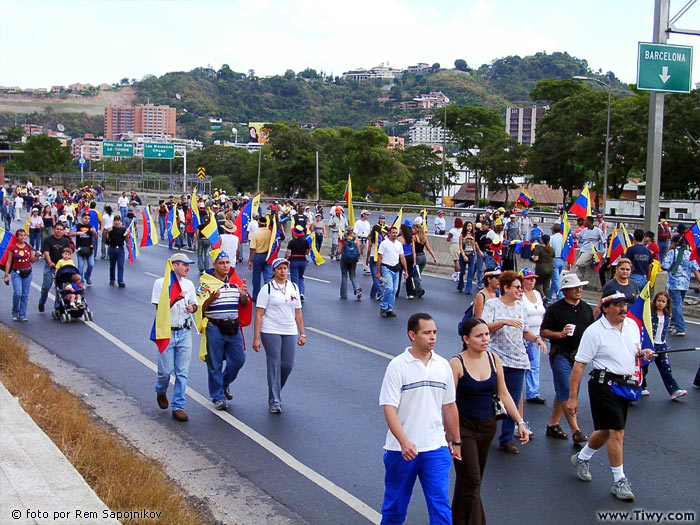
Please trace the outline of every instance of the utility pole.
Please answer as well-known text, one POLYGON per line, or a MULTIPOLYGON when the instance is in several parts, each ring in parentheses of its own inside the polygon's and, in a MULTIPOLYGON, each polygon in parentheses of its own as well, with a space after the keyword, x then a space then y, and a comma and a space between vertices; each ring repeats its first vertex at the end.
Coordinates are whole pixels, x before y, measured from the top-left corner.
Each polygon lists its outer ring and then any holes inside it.
POLYGON ((319 155, 317 150, 316 152, 316 201, 320 200, 319 185, 319 155))
POLYGON ((258 170, 257 175, 257 191, 259 194, 260 190, 260 185, 261 165, 261 161, 262 143, 259 148, 258 170))
MULTIPOLYGON (((80 161, 83 162, 80 167, 81 171, 81 176, 80 178, 81 184, 83 183, 84 162, 85 161, 80 161)), ((84 147, 82 144, 80 147, 80 155, 81 159, 84 159, 84 147)))
POLYGON ((187 195, 187 184, 186 165, 186 154, 187 150, 185 144, 183 159, 183 194, 187 195))
POLYGON ((443 131, 442 163, 441 182, 441 206, 444 206, 445 190, 445 181, 446 159, 446 144, 447 122, 447 105, 445 105, 443 127, 442 125, 443 131))

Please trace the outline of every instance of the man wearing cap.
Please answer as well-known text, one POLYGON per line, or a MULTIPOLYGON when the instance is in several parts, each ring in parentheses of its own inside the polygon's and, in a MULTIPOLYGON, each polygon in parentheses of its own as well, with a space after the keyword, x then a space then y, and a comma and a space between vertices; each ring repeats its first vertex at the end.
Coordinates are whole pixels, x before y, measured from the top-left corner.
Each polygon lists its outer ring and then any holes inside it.
POLYGON ((532 225, 532 221, 529 217, 529 211, 527 208, 522 211, 522 214, 518 221, 521 233, 522 239, 525 240, 530 240, 530 232, 532 225))
POLYGON ((339 231, 345 231, 348 225, 348 222, 340 206, 335 206, 333 209, 333 214, 330 218, 328 223, 331 233, 331 243, 330 260, 339 259, 337 253, 339 245, 339 231))
POLYGON ((614 479, 611 491, 617 499, 632 501, 634 497, 629 480, 625 476, 623 468, 623 443, 628 406, 632 397, 623 395, 630 385, 638 384, 635 375, 637 360, 642 356, 648 361, 655 355, 651 349, 641 349, 640 344, 639 328, 632 320, 627 318, 627 305, 625 293, 616 292, 601 299, 602 316, 587 328, 581 339, 570 381, 570 394, 566 410, 574 417, 578 410, 578 389, 587 364, 591 363, 593 369, 588 384, 588 388, 593 422, 595 430, 582 450, 571 457, 571 463, 576 469, 578 477, 583 481, 591 481, 590 460, 595 453, 607 443, 609 459, 614 479))
POLYGON ((663 260, 662 268, 668 272, 667 286, 671 302, 670 334, 674 336, 685 336, 686 323, 682 312, 683 302, 690 285, 690 277, 692 273, 700 282, 700 268, 697 260, 690 261, 690 250, 680 235, 676 234, 671 240, 670 249, 663 260))
MULTIPOLYGON (((191 332, 191 316, 198 308, 194 284, 186 277, 193 262, 185 254, 179 253, 172 256, 170 260, 180 285, 181 292, 172 305, 170 311, 171 337, 168 346, 158 355, 157 378, 155 388, 158 407, 164 410, 169 406, 167 391, 171 374, 175 375, 175 381, 172 401, 170 405, 173 419, 184 422, 189 419, 183 408, 186 402, 185 395, 188 377, 192 343, 191 332)), ((164 278, 158 278, 153 284, 151 301, 155 306, 157 311, 164 278)))
POLYGON ((261 287, 261 278, 264 284, 270 281, 272 274, 272 270, 266 261, 271 241, 271 230, 266 227, 266 217, 259 217, 258 221, 259 227, 253 234, 250 239, 250 251, 248 265, 248 269, 253 271, 252 279, 253 281, 253 300, 256 300, 261 287))
POLYGON ((445 235, 446 231, 446 222, 444 218, 444 210, 438 210, 437 215, 434 221, 434 231, 436 235, 445 235))
POLYGON ((585 302, 581 300, 582 288, 589 282, 580 280, 575 273, 568 273, 562 279, 561 291, 564 298, 548 306, 540 328, 540 335, 550 341, 551 348, 549 358, 552 372, 555 394, 554 406, 546 431, 546 436, 565 440, 569 437, 560 426, 561 418, 564 414, 571 430, 573 443, 577 445, 586 441, 587 437, 579 428, 576 416, 566 411, 566 404, 570 396, 569 390, 571 373, 574 366, 574 359, 584 331, 594 322, 593 309, 585 302))
MULTIPOLYGON (((369 221, 370 212, 367 210, 362 210, 360 218, 354 225, 353 230, 359 242, 359 248, 361 260, 364 258, 372 226, 369 221)), ((367 263, 365 263, 364 270, 364 274, 369 274, 370 271, 367 263)))
POLYGON ((594 218, 589 216, 585 219, 583 229, 575 236, 578 242, 579 256, 575 264, 575 271, 581 277, 583 277, 583 273, 586 267, 592 267, 594 263, 593 259, 592 246, 598 248, 601 244, 605 246, 606 242, 605 237, 600 229, 594 226, 594 218))
MULTIPOLYGON (((207 367, 209 395, 216 409, 223 410, 227 409, 226 399, 231 400, 232 396, 228 387, 236 378, 245 361, 245 355, 239 320, 242 309, 250 305, 246 279, 241 280, 231 266, 229 256, 224 250, 216 249, 211 252, 214 267, 206 271, 200 278, 199 296, 206 297, 201 305, 205 335, 206 353, 205 359, 207 367)), ((250 315, 250 308, 246 314, 250 315)))

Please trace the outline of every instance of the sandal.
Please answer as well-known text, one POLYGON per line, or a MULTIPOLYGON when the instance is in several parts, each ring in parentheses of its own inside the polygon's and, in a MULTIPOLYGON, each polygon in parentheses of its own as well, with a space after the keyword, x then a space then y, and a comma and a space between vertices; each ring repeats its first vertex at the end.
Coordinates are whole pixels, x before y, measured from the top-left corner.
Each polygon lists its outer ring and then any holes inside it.
POLYGON ((564 440, 568 439, 568 435, 562 429, 559 424, 554 425, 547 425, 546 435, 550 437, 554 437, 555 438, 564 440))

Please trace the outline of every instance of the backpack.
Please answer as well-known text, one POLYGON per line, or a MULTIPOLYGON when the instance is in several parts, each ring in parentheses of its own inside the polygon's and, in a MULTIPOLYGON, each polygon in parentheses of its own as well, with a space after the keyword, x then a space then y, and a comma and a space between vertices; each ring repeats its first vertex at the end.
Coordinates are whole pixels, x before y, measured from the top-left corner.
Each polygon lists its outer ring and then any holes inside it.
MULTIPOLYGON (((464 322, 473 316, 474 301, 465 311, 462 319, 458 322, 457 331, 458 335, 461 339, 461 328, 464 322)), ((483 295, 486 302, 486 295, 481 291, 477 292, 483 295)), ((498 297, 500 295, 499 291, 496 291, 498 297)))
POLYGON ((345 262, 357 262, 359 259, 359 251, 356 244, 353 240, 346 241, 341 254, 341 260, 345 262))

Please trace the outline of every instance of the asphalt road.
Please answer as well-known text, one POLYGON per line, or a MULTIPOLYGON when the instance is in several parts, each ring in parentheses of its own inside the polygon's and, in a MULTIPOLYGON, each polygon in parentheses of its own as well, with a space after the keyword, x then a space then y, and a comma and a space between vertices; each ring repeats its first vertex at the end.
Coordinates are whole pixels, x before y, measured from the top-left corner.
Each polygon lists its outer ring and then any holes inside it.
MULTIPOLYGON (((252 326, 243 331, 248 342, 247 361, 232 388, 233 399, 227 415, 213 411, 208 401, 205 365, 197 358, 198 334, 194 334, 187 409, 191 422, 184 424, 171 421, 169 411, 158 410, 154 394, 156 347, 148 339, 155 312, 149 301, 153 279, 162 274, 168 246, 145 247, 134 265, 126 265, 126 289, 108 286, 108 261, 98 260, 86 298, 94 314, 94 323, 75 322, 66 326, 50 319, 50 300, 45 314, 37 313, 38 289, 31 290, 28 324, 10 322, 11 287, 0 287, 0 320, 41 344, 76 367, 88 370, 142 402, 144 414, 161 420, 224 457, 230 466, 311 523, 359 524, 378 521, 383 493, 382 447, 387 429, 377 397, 388 358, 400 354, 408 344, 405 326, 409 314, 426 310, 435 318, 439 331, 437 352, 448 359, 461 348, 455 327, 471 297, 456 294, 452 280, 425 276, 427 295, 421 300, 397 300, 398 319, 380 319, 378 304, 366 298, 372 283, 368 276, 360 277, 365 296, 361 302, 339 299, 339 270, 335 261, 307 269, 305 315, 308 345, 297 350, 296 365, 282 396, 283 415, 270 415, 267 410, 264 354, 252 351, 252 326)), ((483 484, 483 499, 490 523, 596 523, 596 510, 693 510, 699 513, 697 474, 700 470, 700 453, 698 449, 700 391, 690 385, 700 360, 699 353, 681 353, 671 356, 675 378, 690 394, 680 402, 670 402, 653 364, 649 378, 650 397, 640 400, 630 411, 625 442, 625 470, 638 500, 632 505, 617 501, 609 494, 613 479, 603 450, 592 459, 593 483, 579 482, 569 462, 572 444, 543 436, 553 397, 551 373, 547 360, 542 360, 541 395, 548 400, 547 406, 526 406, 526 417, 536 435, 517 457, 502 453, 493 445, 483 484)), ((417 485, 406 523, 427 524, 426 505, 417 485)), ((700 346, 700 325, 691 322, 685 338, 670 338, 671 348, 700 346)), ((582 394, 580 424, 586 433, 593 431, 587 396, 582 394)), ((35 268, 35 284, 40 285, 42 262, 35 268)), ((247 268, 239 264, 240 275, 250 277, 247 268)), ((189 275, 197 282, 196 264, 189 275)))

